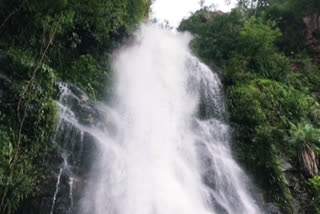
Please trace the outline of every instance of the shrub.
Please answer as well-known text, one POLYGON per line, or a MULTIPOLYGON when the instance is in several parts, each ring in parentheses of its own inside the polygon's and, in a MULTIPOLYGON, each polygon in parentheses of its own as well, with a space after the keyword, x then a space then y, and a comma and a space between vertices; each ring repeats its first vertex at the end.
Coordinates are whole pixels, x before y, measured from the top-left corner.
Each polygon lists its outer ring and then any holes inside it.
POLYGON ((309 180, 308 183, 310 187, 314 197, 313 198, 311 203, 313 207, 316 214, 319 214, 320 212, 320 176, 317 176, 309 180))

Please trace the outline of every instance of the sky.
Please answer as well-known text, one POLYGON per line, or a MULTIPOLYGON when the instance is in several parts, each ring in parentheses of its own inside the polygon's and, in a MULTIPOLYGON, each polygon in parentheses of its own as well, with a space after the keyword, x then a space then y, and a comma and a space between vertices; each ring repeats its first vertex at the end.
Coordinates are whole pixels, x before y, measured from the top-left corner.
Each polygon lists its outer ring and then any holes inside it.
MULTIPOLYGON (((166 20, 168 20, 170 25, 176 27, 177 27, 180 22, 183 18, 187 17, 191 14, 190 13, 200 9, 200 0, 155 0, 155 1, 152 6, 152 13, 154 18, 156 18, 161 21, 166 20)), ((220 10, 225 12, 230 11, 232 7, 236 4, 237 0, 205 0, 205 5, 208 6, 212 4, 215 4, 217 10, 220 10), (228 1, 232 3, 228 4, 227 3, 228 1)))

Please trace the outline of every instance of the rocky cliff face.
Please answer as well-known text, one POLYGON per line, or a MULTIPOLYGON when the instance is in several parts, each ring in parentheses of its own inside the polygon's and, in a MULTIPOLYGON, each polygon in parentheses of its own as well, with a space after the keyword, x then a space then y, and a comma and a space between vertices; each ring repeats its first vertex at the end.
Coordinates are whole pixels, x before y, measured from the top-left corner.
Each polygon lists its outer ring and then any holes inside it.
POLYGON ((49 160, 46 160, 50 173, 45 181, 39 187, 38 196, 25 202, 19 213, 26 214, 34 213, 49 214, 57 214, 78 213, 76 208, 84 191, 90 171, 96 150, 95 139, 91 131, 91 127, 99 127, 102 131, 108 129, 110 124, 103 122, 106 118, 105 112, 96 105, 84 92, 74 85, 58 81, 57 85, 58 93, 56 102, 59 108, 60 117, 56 133, 51 143, 55 145, 55 152, 53 152, 49 160))

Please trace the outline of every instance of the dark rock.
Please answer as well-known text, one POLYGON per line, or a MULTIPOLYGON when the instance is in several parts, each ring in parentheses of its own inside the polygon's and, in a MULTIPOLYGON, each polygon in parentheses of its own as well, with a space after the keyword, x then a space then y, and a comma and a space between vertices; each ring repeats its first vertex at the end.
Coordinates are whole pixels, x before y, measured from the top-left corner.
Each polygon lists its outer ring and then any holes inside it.
POLYGON ((80 89, 74 85, 72 84, 68 84, 70 89, 74 95, 78 97, 82 102, 87 103, 89 101, 89 97, 80 89))
POLYGON ((80 89, 74 85, 61 82, 57 82, 59 102, 63 105, 67 106, 74 113, 76 118, 78 119, 81 124, 86 125, 95 125, 99 122, 100 115, 99 111, 94 107, 94 104, 92 100, 90 100, 88 96, 80 89), (68 92, 65 91, 68 90, 68 92))
POLYGON ((281 158, 280 163, 281 161, 281 167, 283 172, 295 171, 293 170, 295 170, 291 163, 287 160, 285 158, 281 158))
POLYGON ((265 203, 264 211, 265 209, 265 213, 270 214, 282 214, 282 211, 281 213, 280 209, 276 204, 272 203, 267 203, 266 205, 265 203))
POLYGON ((64 214, 79 213, 74 209, 82 198, 89 175, 92 169, 94 160, 99 152, 95 140, 95 136, 89 131, 92 126, 102 130, 112 128, 111 121, 109 125, 101 125, 106 124, 106 112, 102 108, 98 108, 94 101, 90 99, 83 91, 74 85, 61 82, 57 82, 58 91, 56 99, 60 107, 60 121, 56 130, 56 134, 52 142, 57 148, 56 152, 52 153, 46 164, 48 168, 51 172, 40 186, 35 198, 27 203, 25 209, 30 211, 35 210, 39 211, 35 213, 49 214, 51 213, 58 214, 64 214))
POLYGON ((292 171, 293 170, 293 166, 288 162, 284 162, 286 163, 283 163, 282 167, 283 171, 292 171))
POLYGON ((7 54, 6 53, 4 50, 0 49, 0 62, 7 58, 7 54))

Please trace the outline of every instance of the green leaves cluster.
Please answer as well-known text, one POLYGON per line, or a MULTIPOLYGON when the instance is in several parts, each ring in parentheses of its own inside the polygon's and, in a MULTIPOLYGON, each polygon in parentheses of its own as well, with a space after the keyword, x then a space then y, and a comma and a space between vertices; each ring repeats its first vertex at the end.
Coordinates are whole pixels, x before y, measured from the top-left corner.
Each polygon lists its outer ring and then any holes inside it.
POLYGON ((57 108, 55 103, 51 98, 54 93, 55 76, 52 69, 48 65, 43 64, 38 74, 38 79, 31 94, 23 94, 28 84, 25 78, 30 78, 36 62, 30 57, 30 53, 19 50, 10 49, 7 53, 9 58, 4 67, 0 70, 12 80, 0 89, 7 93, 1 98, 0 113, 0 154, 2 158, 0 160, 0 185, 1 207, 2 212, 7 213, 14 213, 19 207, 21 202, 29 197, 37 194, 35 190, 40 181, 44 178, 43 173, 47 170, 43 161, 53 149, 52 144, 49 143, 54 132, 58 119, 57 108), (16 112, 20 95, 23 100, 30 100, 23 106, 21 106, 20 112, 16 112), (21 119, 26 111, 25 118, 25 122, 20 133, 20 123, 18 117, 18 113, 21 119), (21 140, 18 146, 19 135, 21 140))
POLYGON ((96 93, 99 89, 103 89, 105 84, 107 81, 106 77, 107 77, 104 72, 107 72, 108 66, 107 68, 106 66, 104 70, 101 65, 89 54, 85 55, 83 55, 79 58, 72 62, 70 71, 65 73, 64 76, 69 79, 72 79, 73 81, 78 83, 77 86, 84 89, 90 96, 94 98, 96 97, 96 93), (75 73, 77 73, 77 76, 71 76, 75 73), (101 80, 102 77, 103 81, 99 81, 97 80, 101 80))
POLYGON ((245 83, 230 87, 229 86, 228 92, 230 103, 230 110, 233 116, 232 120, 238 123, 244 124, 249 127, 255 127, 261 125, 279 126, 285 128, 290 127, 290 123, 296 123, 308 117, 309 111, 315 102, 313 98, 291 87, 272 80, 264 79, 255 79, 245 83))

